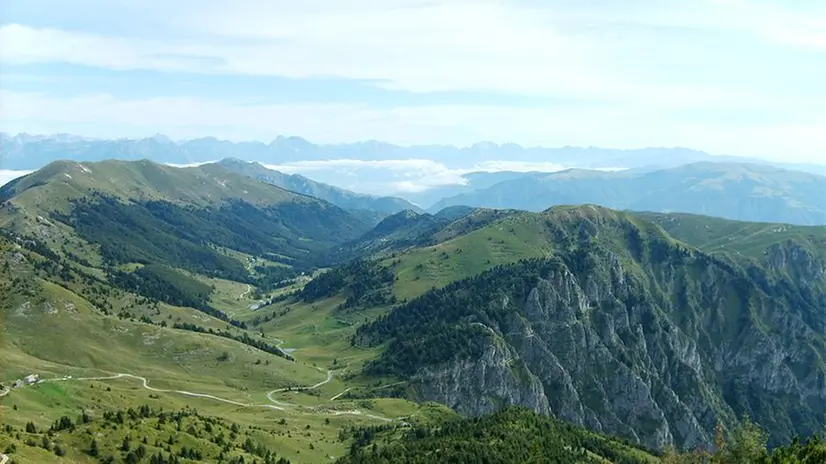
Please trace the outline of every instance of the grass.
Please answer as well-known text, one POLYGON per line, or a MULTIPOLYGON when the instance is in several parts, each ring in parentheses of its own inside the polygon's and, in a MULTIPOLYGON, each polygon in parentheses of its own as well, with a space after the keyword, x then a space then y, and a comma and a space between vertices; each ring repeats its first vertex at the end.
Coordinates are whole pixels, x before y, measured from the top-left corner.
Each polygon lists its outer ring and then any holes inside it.
POLYGON ((196 205, 213 204, 227 198, 244 198, 251 203, 276 204, 286 201, 300 201, 304 198, 268 184, 255 181, 217 166, 203 166, 187 168, 176 168, 145 161, 128 161, 109 160, 100 162, 81 163, 57 161, 22 179, 12 187, 18 195, 15 200, 26 206, 46 210, 64 211, 68 205, 67 199, 85 195, 91 189, 123 199, 139 198, 144 200, 159 199, 170 199, 196 205))
POLYGON ((728 252, 755 259, 762 259, 765 250, 774 245, 789 241, 801 244, 808 250, 816 254, 826 257, 826 226, 804 226, 736 221, 688 214, 671 214, 639 213, 640 216, 657 224, 674 237, 707 252, 728 252))
MULTIPOLYGON (((321 376, 315 369, 268 354, 237 342, 213 336, 192 333, 101 315, 84 300, 63 288, 44 281, 41 301, 19 298, 4 312, 5 330, 9 334, 0 359, 4 381, 14 380, 6 375, 10 372, 17 374, 33 366, 18 365, 6 359, 15 352, 59 366, 71 366, 91 373, 110 372, 127 372, 145 376, 156 382, 159 387, 198 388, 205 392, 230 392, 234 390, 286 386, 292 384, 317 382, 321 376), (230 356, 227 362, 218 361, 224 351, 230 356), (82 343, 72 339, 82 335, 82 343)), ((64 375, 59 371, 50 371, 54 375, 64 375)))
MULTIPOLYGON (((16 390, 3 400, 4 423, 22 432, 27 422, 33 422, 41 432, 60 417, 66 415, 73 419, 85 410, 92 418, 100 418, 105 411, 136 409, 145 404, 156 410, 173 411, 191 407, 204 415, 223 418, 242 427, 240 443, 245 436, 294 462, 325 462, 346 452, 349 443, 338 441, 341 428, 383 423, 367 415, 372 414, 390 418, 405 417, 426 423, 453 415, 446 407, 427 404, 420 406, 403 400, 385 399, 339 402, 332 406, 329 401, 318 401, 316 405, 305 399, 306 407, 280 411, 262 408, 242 408, 203 399, 185 397, 169 393, 154 393, 141 388, 137 382, 122 380, 106 381, 69 381, 57 383, 46 383, 16 390), (362 414, 340 414, 358 410, 362 414)), ((0 449, 5 449, 9 443, 15 443, 18 451, 11 456, 18 462, 94 462, 78 450, 87 449, 91 436, 81 431, 58 434, 60 441, 68 446, 69 454, 61 461, 52 453, 25 445, 26 433, 19 439, 0 432, 0 449)), ((165 428, 159 432, 150 419, 129 427, 128 432, 136 442, 145 435, 150 446, 160 435, 164 441, 173 430, 165 428)), ((96 436, 101 445, 101 449, 111 453, 127 433, 125 429, 96 436)), ((210 449, 210 443, 189 438, 188 446, 197 446, 205 451, 210 449)), ((93 424, 92 431, 104 430, 93 424)))
MULTIPOLYGON (((358 318, 335 314, 340 301, 332 300, 320 304, 299 306, 264 328, 270 344, 276 344, 275 336, 283 338, 286 348, 295 347, 298 362, 291 362, 228 339, 144 323, 136 320, 145 316, 155 323, 181 321, 224 330, 227 324, 193 309, 150 303, 137 296, 107 287, 105 299, 115 314, 127 310, 131 317, 105 316, 80 294, 81 285, 43 281, 24 261, 9 271, 26 282, 0 297, 0 348, 0 379, 5 385, 34 372, 48 381, 34 386, 15 389, 0 400, 4 423, 21 430, 29 420, 43 429, 64 414, 74 418, 82 409, 98 415, 109 409, 135 407, 145 403, 168 411, 190 406, 205 414, 226 418, 247 427, 260 427, 258 441, 294 462, 325 462, 346 452, 350 443, 338 442, 338 432, 344 427, 385 423, 376 417, 413 416, 427 418, 431 411, 408 401, 388 399, 365 400, 330 399, 346 390, 363 384, 349 375, 379 352, 350 347, 349 340, 358 318), (245 407, 168 392, 153 392, 144 388, 139 380, 127 378, 98 381, 77 380, 89 376, 107 376, 120 371, 148 378, 151 387, 209 394, 251 405, 245 407), (274 399, 294 405, 279 411, 262 407, 270 402, 265 393, 278 388, 315 385, 327 378, 326 369, 338 369, 330 382, 311 391, 291 391, 274 394, 274 399), (74 379, 64 381, 49 381, 69 375, 74 379), (225 352, 229 359, 220 361, 225 352)), ((41 448, 27 446, 25 433, 20 439, 0 434, 0 451, 13 442, 18 449, 12 456, 15 462, 93 462, 82 452, 89 439, 62 432, 58 437, 68 450, 63 459, 41 448)), ((216 290, 214 297, 227 310, 239 303, 231 298, 241 284, 213 279, 216 290)), ((152 444, 154 429, 136 425, 133 434, 145 434, 152 444)), ((242 303, 236 313, 249 317, 257 314, 242 303)), ((0 239, 0 255, 5 256, 12 248, 0 239)), ((195 440, 191 443, 208 450, 211 445, 195 440)), ((110 451, 116 444, 106 443, 101 446, 110 451)), ((25 254, 28 260, 39 259, 33 254, 25 254)), ((112 434, 114 442, 123 439, 117 434, 112 434)), ((12 278, 3 274, 4 284, 12 278)))
POLYGON ((401 299, 409 299, 420 295, 434 287, 438 288, 455 281, 473 276, 499 265, 511 263, 528 258, 543 256, 550 253, 552 249, 543 220, 541 216, 522 213, 508 216, 485 227, 429 247, 412 249, 395 257, 386 258, 382 263, 392 267, 398 279, 394 286, 395 295, 401 299))
POLYGON ((243 283, 228 280, 198 276, 193 274, 197 279, 215 288, 211 294, 210 305, 215 308, 232 317, 233 317, 257 301, 251 298, 254 288, 243 283))
POLYGON ((379 312, 387 312, 387 309, 375 309, 370 311, 347 314, 340 313, 337 309, 343 301, 341 298, 331 298, 311 303, 295 302, 290 300, 267 307, 262 313, 285 313, 258 327, 271 339, 277 338, 284 341, 282 348, 294 350, 290 353, 302 362, 329 369, 345 369, 352 373, 358 371, 365 362, 377 356, 379 351, 375 349, 364 349, 351 346, 350 339, 358 325, 367 320, 372 320, 379 312))
MULTIPOLYGON (((183 400, 177 397, 161 394, 151 396, 148 392, 112 382, 93 382, 86 385, 76 384, 67 387, 63 399, 53 400, 41 385, 23 394, 29 398, 22 399, 10 425, 21 430, 29 420, 34 422, 39 430, 44 430, 62 414, 74 419, 82 406, 93 418, 100 418, 104 411, 132 408, 147 404, 156 410, 174 411, 188 407, 198 410, 201 414, 223 418, 242 427, 240 443, 247 435, 258 443, 294 462, 324 462, 347 451, 346 443, 339 442, 338 432, 341 427, 365 424, 376 422, 359 416, 323 416, 267 410, 251 411, 219 405, 202 400, 183 400)), ((205 453, 217 454, 218 450, 207 440, 194 438, 185 433, 177 432, 171 426, 156 430, 156 421, 146 420, 134 426, 95 434, 103 454, 117 454, 116 448, 127 434, 134 438, 136 447, 141 437, 146 437, 151 452, 156 439, 164 441, 172 434, 181 437, 182 443, 190 447, 196 446, 205 453)), ((79 450, 87 449, 92 437, 80 431, 59 433, 59 438, 70 449, 66 462, 94 462, 79 450)), ((16 441, 18 452, 12 455, 16 462, 60 462, 54 454, 49 455, 25 445, 25 437, 19 441, 0 435, 0 446, 6 447, 9 442, 16 441)), ((98 424, 92 424, 90 432, 104 432, 98 424)), ((228 428, 212 432, 230 434, 228 428)), ((188 425, 186 420, 182 427, 185 431, 188 425)))

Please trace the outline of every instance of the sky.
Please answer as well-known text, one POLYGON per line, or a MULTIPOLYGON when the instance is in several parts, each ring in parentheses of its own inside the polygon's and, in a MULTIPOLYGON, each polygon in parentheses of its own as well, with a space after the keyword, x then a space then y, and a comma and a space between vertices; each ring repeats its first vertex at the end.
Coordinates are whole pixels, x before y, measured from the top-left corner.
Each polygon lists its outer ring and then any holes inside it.
POLYGON ((826 22, 826 3, 821 0, 300 0, 73 0, 6 0, 0 3, 0 132, 69 133, 95 137, 140 137, 162 132, 176 139, 214 136, 231 140, 272 140, 277 134, 298 135, 317 143, 378 139, 404 145, 437 143, 467 145, 483 140, 547 146, 596 146, 616 148, 683 146, 718 154, 754 156, 783 161, 826 162, 826 22))

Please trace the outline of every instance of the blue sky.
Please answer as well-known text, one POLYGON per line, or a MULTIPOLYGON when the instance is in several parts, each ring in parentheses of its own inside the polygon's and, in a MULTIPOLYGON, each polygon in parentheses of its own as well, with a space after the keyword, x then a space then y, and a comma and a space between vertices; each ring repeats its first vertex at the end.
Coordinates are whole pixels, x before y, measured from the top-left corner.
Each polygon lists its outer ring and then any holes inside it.
POLYGON ((0 131, 42 133, 69 132, 98 137, 139 137, 161 132, 178 139, 210 135, 235 140, 270 140, 279 134, 298 135, 319 143, 379 139, 402 144, 443 143, 466 145, 481 140, 551 146, 575 145, 632 148, 648 146, 684 146, 721 154, 758 156, 787 161, 826 162, 826 23, 826 2, 811 0, 694 0, 685 2, 658 0, 301 0, 170 1, 140 0, 6 0, 0 7, 0 131))

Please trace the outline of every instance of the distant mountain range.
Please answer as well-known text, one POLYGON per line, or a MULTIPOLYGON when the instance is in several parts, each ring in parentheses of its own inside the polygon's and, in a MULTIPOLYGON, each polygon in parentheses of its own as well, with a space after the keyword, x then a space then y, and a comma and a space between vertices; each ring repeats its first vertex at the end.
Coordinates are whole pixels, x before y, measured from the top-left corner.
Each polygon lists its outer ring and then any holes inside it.
POLYGON ((663 212, 684 212, 740 220, 789 223, 803 225, 826 224, 826 177, 764 165, 715 163, 696 163, 680 167, 648 172, 606 172, 574 169, 550 174, 540 173, 525 174, 482 188, 443 199, 429 209, 434 212, 450 206, 461 205, 494 208, 508 208, 532 211, 542 211, 552 206, 591 203, 617 209, 663 212))
MULTIPOLYGON (((299 137, 279 137, 268 143, 253 141, 236 143, 209 137, 183 141, 174 141, 163 135, 139 139, 102 140, 86 138, 70 134, 40 135, 0 133, 0 169, 19 170, 36 170, 54 160, 97 161, 108 159, 136 160, 147 159, 163 163, 185 164, 215 161, 229 157, 268 164, 343 159, 372 161, 394 159, 422 159, 433 160, 452 168, 469 168, 490 161, 500 161, 553 164, 568 167, 595 168, 635 168, 656 169, 707 161, 765 163, 758 159, 714 155, 685 148, 647 148, 627 150, 598 148, 564 147, 559 148, 525 147, 513 143, 500 144, 483 142, 467 147, 439 145, 424 145, 404 147, 374 140, 356 143, 317 145, 299 137)), ((790 165, 786 167, 826 174, 826 166, 812 165, 790 165)))
POLYGON ((612 208, 639 211, 695 213, 739 220, 794 223, 803 225, 826 224, 826 179, 815 172, 826 174, 826 166, 797 166, 806 172, 777 167, 753 159, 714 156, 698 151, 677 148, 626 150, 587 148, 526 148, 511 144, 478 143, 470 147, 430 146, 401 147, 376 141, 335 145, 316 145, 297 137, 280 137, 268 144, 256 142, 236 143, 209 138, 178 142, 161 135, 138 140, 94 140, 66 134, 44 136, 0 134, 0 169, 36 169, 56 159, 85 162, 103 159, 142 160, 178 165, 206 163, 304 195, 321 199, 351 212, 373 226, 386 217, 406 210, 435 213, 449 206, 464 206, 542 211, 554 205, 592 203, 612 208), (443 166, 471 166, 467 169, 457 167, 446 182, 428 182, 426 170, 412 174, 396 168, 390 171, 380 162, 365 167, 314 166, 310 178, 273 169, 269 166, 313 162, 323 165, 329 160, 408 160, 412 158, 430 160, 443 166), (352 191, 371 183, 404 184, 409 174, 413 183, 424 184, 392 196, 363 194, 352 191), (460 173, 494 160, 508 160, 494 165, 505 168, 523 163, 522 167, 534 165, 552 170, 562 166, 576 165, 581 167, 554 172, 517 172, 513 170, 460 173))

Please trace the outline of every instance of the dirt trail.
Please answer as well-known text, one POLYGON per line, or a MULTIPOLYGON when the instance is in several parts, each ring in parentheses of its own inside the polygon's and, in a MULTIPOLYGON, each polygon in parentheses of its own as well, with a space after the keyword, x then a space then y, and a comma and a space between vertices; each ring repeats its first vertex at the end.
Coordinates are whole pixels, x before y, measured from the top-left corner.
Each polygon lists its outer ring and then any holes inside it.
POLYGON ((334 401, 348 392, 353 388, 348 388, 329 399, 331 400, 329 401, 334 401))
MULTIPOLYGON (((209 399, 234 405, 244 407, 271 407, 276 409, 283 410, 282 408, 271 405, 263 405, 244 403, 208 394, 197 393, 181 390, 163 389, 151 387, 148 380, 143 377, 125 373, 119 373, 111 376, 95 377, 82 377, 73 380, 84 381, 96 381, 113 380, 123 378, 129 378, 142 381, 142 387, 153 392, 166 393, 174 393, 186 396, 209 399)), ((61 379, 43 380, 46 381, 63 381, 72 380, 70 377, 61 379)))
MULTIPOLYGON (((114 380, 126 378, 140 381, 144 389, 160 393, 172 393, 197 398, 208 399, 241 407, 263 408, 284 411, 288 408, 295 410, 308 410, 300 413, 319 415, 350 415, 366 417, 386 422, 391 422, 396 420, 372 414, 367 414, 359 410, 337 411, 333 410, 320 412, 308 406, 279 401, 272 396, 278 393, 289 391, 304 391, 313 390, 328 384, 333 378, 334 370, 326 370, 327 375, 326 379, 310 386, 287 387, 272 390, 266 393, 268 404, 245 403, 213 395, 173 389, 162 389, 150 386, 148 378, 128 373, 118 373, 107 376, 74 378, 70 376, 65 376, 61 378, 44 379, 40 382, 89 381, 101 381, 114 380)), ((280 350, 285 341, 281 339, 274 338, 277 342, 277 346, 280 350)), ((335 400, 351 389, 347 389, 334 396, 330 401, 335 400)), ((253 288, 248 285, 247 293, 253 288)), ((8 389, 0 395, 8 394, 8 389)), ((0 464, 5 464, 6 458, 0 464)), ((252 262, 247 266, 251 268, 252 262)), ((323 369, 317 368, 320 372, 323 369)))
POLYGON ((252 290, 252 286, 248 284, 245 286, 247 287, 245 291, 239 295, 239 299, 244 299, 252 290))
POLYGON ((273 394, 289 390, 304 391, 318 388, 332 381, 334 371, 327 370, 327 379, 314 385, 305 387, 291 387, 278 389, 268 392, 266 396, 271 404, 264 404, 246 403, 224 398, 209 394, 197 393, 183 390, 165 389, 156 388, 149 385, 149 380, 144 377, 126 373, 119 373, 108 376, 74 378, 70 376, 59 378, 42 380, 42 382, 91 381, 101 381, 121 379, 125 378, 139 380, 144 388, 151 391, 161 393, 173 393, 191 397, 208 399, 241 407, 262 408, 284 411, 288 408, 295 410, 310 409, 309 411, 299 411, 303 414, 310 414, 322 416, 329 415, 348 415, 361 416, 386 422, 391 422, 395 420, 377 415, 365 413, 359 410, 337 411, 333 410, 320 412, 306 406, 279 401, 273 398, 273 394))
POLYGON ((288 391, 300 391, 313 390, 322 386, 328 383, 332 380, 334 371, 328 370, 326 380, 320 382, 314 385, 307 387, 288 387, 276 389, 271 391, 266 394, 267 398, 272 402, 277 403, 281 403, 271 397, 276 393, 288 391))

